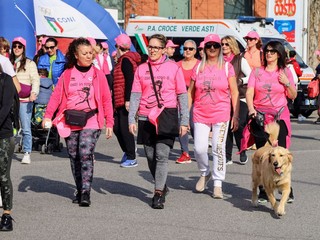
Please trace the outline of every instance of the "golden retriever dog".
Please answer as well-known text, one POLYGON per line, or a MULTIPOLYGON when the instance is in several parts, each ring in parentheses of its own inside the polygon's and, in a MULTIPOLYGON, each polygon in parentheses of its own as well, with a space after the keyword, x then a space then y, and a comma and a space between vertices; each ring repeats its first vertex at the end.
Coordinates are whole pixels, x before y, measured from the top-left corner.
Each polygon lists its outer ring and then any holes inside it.
POLYGON ((252 158, 252 203, 256 206, 258 205, 257 200, 257 189, 259 185, 263 185, 272 207, 277 215, 281 216, 285 214, 285 205, 289 196, 291 184, 292 156, 288 149, 278 146, 274 147, 269 144, 272 143, 272 145, 277 144, 277 140, 279 132, 279 125, 276 123, 271 123, 266 126, 266 132, 269 133, 269 140, 264 147, 258 149, 254 154, 252 158), (277 202, 274 195, 274 192, 277 188, 282 194, 279 205, 277 202))

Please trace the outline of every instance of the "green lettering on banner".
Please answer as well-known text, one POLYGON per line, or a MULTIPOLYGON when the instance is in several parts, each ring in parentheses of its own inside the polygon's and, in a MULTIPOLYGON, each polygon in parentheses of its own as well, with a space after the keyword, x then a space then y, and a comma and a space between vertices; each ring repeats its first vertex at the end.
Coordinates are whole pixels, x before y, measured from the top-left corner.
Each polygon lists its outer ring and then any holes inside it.
POLYGON ((155 31, 155 29, 156 31, 155 26, 150 26, 150 24, 147 28, 147 31, 155 31))
POLYGON ((201 32, 213 32, 214 30, 214 26, 203 26, 201 30, 201 32))
POLYGON ((158 31, 161 32, 176 32, 177 30, 177 26, 174 26, 170 25, 172 26, 166 25, 161 25, 159 26, 158 27, 158 31))
POLYGON ((182 26, 182 31, 185 32, 200 32, 200 26, 182 26))

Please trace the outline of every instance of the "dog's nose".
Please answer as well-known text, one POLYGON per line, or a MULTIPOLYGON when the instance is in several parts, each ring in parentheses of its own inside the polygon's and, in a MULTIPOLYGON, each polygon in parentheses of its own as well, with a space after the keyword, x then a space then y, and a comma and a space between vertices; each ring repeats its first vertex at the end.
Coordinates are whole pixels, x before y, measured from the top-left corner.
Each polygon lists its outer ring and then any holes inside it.
POLYGON ((278 166, 278 162, 274 162, 273 164, 276 168, 278 166))

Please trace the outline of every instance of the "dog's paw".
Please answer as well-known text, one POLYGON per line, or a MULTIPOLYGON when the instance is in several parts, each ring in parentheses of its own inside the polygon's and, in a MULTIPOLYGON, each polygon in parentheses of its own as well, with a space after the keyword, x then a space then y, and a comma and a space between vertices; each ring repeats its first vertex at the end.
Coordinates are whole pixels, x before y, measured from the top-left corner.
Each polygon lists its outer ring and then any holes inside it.
POLYGON ((281 216, 285 215, 285 210, 284 206, 279 206, 281 205, 277 206, 275 209, 275 213, 279 216, 281 216))

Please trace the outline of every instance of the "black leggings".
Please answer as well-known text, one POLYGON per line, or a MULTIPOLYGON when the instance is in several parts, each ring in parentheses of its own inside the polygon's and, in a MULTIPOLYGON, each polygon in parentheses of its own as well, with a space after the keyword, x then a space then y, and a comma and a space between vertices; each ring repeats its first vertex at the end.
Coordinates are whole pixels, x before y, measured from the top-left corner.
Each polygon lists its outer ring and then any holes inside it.
MULTIPOLYGON (((254 135, 255 142, 257 149, 261 148, 262 147, 266 144, 268 137, 269 139, 269 134, 265 132, 263 128, 258 125, 255 120, 252 120, 250 126, 252 131, 254 135)), ((278 145, 282 147, 286 148, 286 138, 288 134, 288 130, 286 125, 284 121, 282 120, 280 120, 276 122, 278 123, 280 127, 278 139, 278 145)))
POLYGON ((12 160, 12 158, 14 151, 14 138, 12 137, 10 138, 0 139, 0 187, 3 205, 3 210, 10 210, 12 209, 12 205, 13 193, 12 184, 10 176, 10 172, 12 160))

